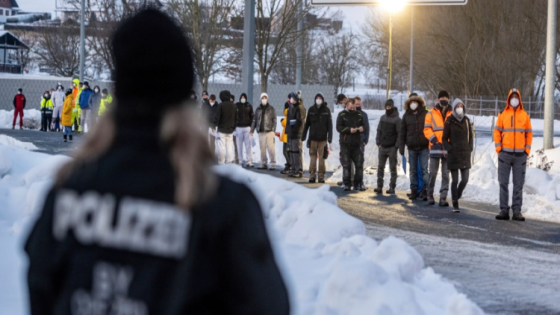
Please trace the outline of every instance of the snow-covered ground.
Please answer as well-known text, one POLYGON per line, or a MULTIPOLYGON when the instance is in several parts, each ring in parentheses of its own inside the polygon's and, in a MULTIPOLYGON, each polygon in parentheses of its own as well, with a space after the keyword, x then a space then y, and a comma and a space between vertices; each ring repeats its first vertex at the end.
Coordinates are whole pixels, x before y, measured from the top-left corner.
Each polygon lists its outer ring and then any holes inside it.
MULTIPOLYGON (((482 314, 481 310, 464 295, 459 293, 452 283, 444 279, 424 264, 424 260, 417 251, 401 239, 389 237, 377 242, 367 236, 364 224, 338 208, 336 197, 326 185, 318 189, 308 189, 294 183, 248 171, 234 165, 216 166, 216 171, 248 185, 255 193, 261 202, 271 238, 280 266, 289 288, 294 314, 482 314)), ((0 145, 0 203, 0 251, 2 255, 0 266, 0 313, 16 315, 27 313, 25 274, 26 262, 22 250, 23 242, 35 217, 40 210, 44 195, 52 183, 52 176, 61 164, 68 161, 68 157, 47 155, 22 149, 26 145, 12 139, 0 145)))

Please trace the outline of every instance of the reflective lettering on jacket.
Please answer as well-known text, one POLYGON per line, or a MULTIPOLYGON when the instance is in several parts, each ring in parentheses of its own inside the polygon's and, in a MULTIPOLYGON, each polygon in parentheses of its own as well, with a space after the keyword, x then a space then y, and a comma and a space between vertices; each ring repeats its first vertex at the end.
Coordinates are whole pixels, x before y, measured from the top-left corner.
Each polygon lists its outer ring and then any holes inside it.
POLYGON ((115 197, 109 194, 102 195, 92 191, 86 192, 81 195, 69 190, 62 190, 57 195, 54 211, 53 234, 58 241, 63 240, 71 230, 77 241, 84 245, 95 245, 173 258, 181 258, 186 254, 188 233, 191 223, 191 217, 184 211, 168 204, 129 197, 125 197, 121 199, 117 210, 115 197))

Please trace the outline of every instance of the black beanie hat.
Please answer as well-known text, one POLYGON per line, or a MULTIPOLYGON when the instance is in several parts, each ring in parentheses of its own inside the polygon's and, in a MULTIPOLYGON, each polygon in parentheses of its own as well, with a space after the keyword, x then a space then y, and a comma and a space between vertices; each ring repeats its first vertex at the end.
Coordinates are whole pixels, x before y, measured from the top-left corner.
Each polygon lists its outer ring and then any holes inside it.
POLYGON ((118 101, 116 109, 118 117, 120 112, 132 116, 158 116, 171 106, 180 104, 189 97, 193 82, 194 71, 191 50, 186 36, 182 28, 166 14, 155 9, 150 8, 141 11, 124 21, 113 34, 112 43, 113 56, 115 64, 115 79, 116 97, 118 101), (158 91, 153 94, 149 91, 158 91))
POLYGON ((394 107, 394 101, 392 99, 388 99, 385 104, 385 106, 389 106, 394 107))
POLYGON ((444 97, 450 98, 448 97, 450 97, 448 92, 444 90, 440 91, 438 95, 438 99, 444 97))

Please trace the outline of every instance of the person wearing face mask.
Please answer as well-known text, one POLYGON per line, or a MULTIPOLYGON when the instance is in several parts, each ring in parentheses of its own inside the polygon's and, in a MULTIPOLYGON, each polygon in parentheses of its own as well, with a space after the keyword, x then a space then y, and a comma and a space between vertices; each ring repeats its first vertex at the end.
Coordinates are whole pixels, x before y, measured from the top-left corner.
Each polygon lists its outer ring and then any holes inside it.
POLYGON ((261 103, 255 111, 252 122, 250 136, 252 137, 255 131, 257 131, 259 135, 259 143, 261 155, 261 165, 257 168, 267 170, 265 169, 275 170, 276 165, 275 148, 275 133, 277 120, 276 116, 276 112, 273 106, 268 102, 268 93, 261 93, 261 103), (268 152, 268 160, 267 157, 267 150, 268 152), (270 161, 270 163, 266 162, 270 161))
POLYGON ((95 86, 93 90, 93 94, 89 97, 88 105, 90 109, 92 114, 92 118, 90 120, 91 127, 94 127, 96 122, 97 122, 99 109, 101 105, 102 98, 101 91, 99 87, 100 86, 95 86))
POLYGON ((202 93, 202 106, 207 105, 208 105, 209 101, 209 96, 207 91, 205 89, 202 93))
POLYGON ((23 123, 24 109, 26 104, 26 100, 25 96, 24 96, 21 88, 19 88, 17 93, 14 97, 13 101, 14 111, 13 125, 12 129, 15 129, 17 119, 18 115, 20 119, 20 130, 24 129, 23 128, 23 123))
POLYGON ((451 107, 452 115, 446 121, 442 138, 443 144, 448 153, 447 161, 452 177, 451 189, 453 209, 453 213, 459 213, 460 210, 458 202, 461 197, 469 179, 469 171, 471 167, 471 155, 473 150, 474 140, 474 136, 471 123, 465 112, 465 106, 460 99, 455 99, 451 107), (459 171, 461 176, 461 181, 459 184, 459 171))
MULTIPOLYGON (((208 103, 202 105, 204 115, 207 119, 209 126, 212 126, 214 122, 214 118, 215 118, 219 103, 218 103, 215 95, 211 94, 208 99, 208 103)), ((216 138, 215 133, 210 133, 210 131, 208 136, 209 144, 212 153, 216 154, 216 138)))
POLYGON ((500 212, 496 217, 497 220, 509 220, 509 214, 510 210, 508 185, 509 187, 510 174, 512 174, 513 186, 513 192, 511 208, 513 213, 512 220, 522 221, 526 220, 521 213, 523 200, 523 189, 525 177, 527 158, 530 154, 533 137, 531 122, 529 114, 525 111, 521 99, 521 95, 518 89, 512 89, 509 93, 507 100, 506 108, 498 115, 493 133, 496 151, 498 155, 498 178, 500 185, 500 212))
POLYGON ((113 98, 111 94, 109 94, 108 89, 106 89, 106 88, 102 90, 101 100, 99 109, 98 113, 98 117, 100 117, 104 115, 109 108, 113 101, 113 98))
POLYGON ((301 139, 303 134, 303 130, 305 123, 306 115, 306 111, 300 98, 297 93, 292 93, 289 95, 290 105, 288 112, 287 130, 288 138, 288 147, 292 172, 290 177, 297 178, 303 178, 302 157, 302 143, 301 139))
POLYGON ((43 97, 41 101, 40 112, 41 110, 41 127, 40 131, 46 132, 46 131, 50 130, 51 120, 52 122, 53 105, 49 91, 45 91, 43 97))
POLYGON ((309 172, 310 174, 309 183, 315 183, 317 179, 317 159, 319 159, 318 183, 325 183, 325 174, 326 170, 325 166, 324 151, 328 143, 332 143, 332 119, 331 112, 321 93, 320 93, 315 96, 315 104, 309 108, 301 140, 305 143, 309 130, 309 139, 307 143, 309 150, 310 159, 309 172))
POLYGON ((251 129, 251 125, 253 121, 254 115, 253 107, 247 100, 247 95, 242 92, 239 103, 236 103, 237 109, 237 125, 236 130, 237 152, 239 159, 244 167, 253 167, 251 139, 250 136, 251 129), (245 146, 245 156, 244 158, 243 149, 245 146))
POLYGON ((350 191, 353 184, 355 190, 365 191, 365 187, 362 185, 363 177, 364 152, 362 150, 362 144, 363 142, 361 134, 365 130, 363 125, 364 123, 362 113, 356 110, 355 99, 349 98, 346 104, 346 110, 340 112, 337 117, 336 128, 340 135, 339 139, 340 145, 340 158, 343 169, 343 190, 350 191), (355 166, 355 174, 352 182, 350 171, 352 162, 355 166))
POLYGON ((52 100, 54 108, 53 113, 53 120, 54 126, 53 130, 59 132, 61 131, 60 123, 60 119, 65 97, 64 87, 59 83, 58 82, 57 89, 53 92, 52 96, 52 100))
POLYGON ((411 96, 404 104, 405 113, 402 119, 399 146, 399 151, 401 155, 405 155, 405 145, 408 150, 408 160, 410 171, 410 186, 411 192, 409 196, 409 200, 414 200, 419 197, 423 199, 426 195, 426 185, 429 180, 428 168, 429 150, 429 142, 426 138, 423 133, 425 118, 428 112, 426 108, 426 103, 424 99, 416 94, 411 94, 411 96), (422 189, 419 193, 419 186, 422 182, 422 189))
POLYGON ((387 159, 389 162, 391 177, 389 187, 388 194, 395 194, 395 190, 397 177, 397 153, 399 146, 399 135, 401 131, 401 119, 392 99, 388 99, 385 104, 386 114, 381 117, 377 129, 376 144, 379 149, 378 160, 377 187, 374 191, 380 194, 383 192, 384 178, 384 172, 387 159))
POLYGON ((434 189, 439 169, 441 164, 442 176, 439 206, 448 208, 449 204, 446 200, 449 188, 449 172, 447 166, 447 152, 442 143, 444 124, 447 119, 452 113, 449 107, 449 93, 443 90, 438 93, 438 102, 435 107, 430 110, 426 116, 424 127, 424 135, 430 143, 429 183, 427 188, 428 196, 428 205, 435 205, 434 194, 434 189))
POLYGON ((80 125, 82 126, 82 130, 86 133, 88 132, 88 128, 91 127, 91 114, 90 99, 94 92, 90 87, 88 81, 84 82, 84 87, 80 94, 79 99, 79 104, 81 111, 81 121, 80 125))
POLYGON ((65 94, 66 97, 64 102, 63 107, 61 114, 61 125, 63 129, 63 137, 64 143, 68 141, 72 142, 73 138, 72 133, 72 113, 74 106, 74 102, 73 98, 72 89, 68 89, 65 94))

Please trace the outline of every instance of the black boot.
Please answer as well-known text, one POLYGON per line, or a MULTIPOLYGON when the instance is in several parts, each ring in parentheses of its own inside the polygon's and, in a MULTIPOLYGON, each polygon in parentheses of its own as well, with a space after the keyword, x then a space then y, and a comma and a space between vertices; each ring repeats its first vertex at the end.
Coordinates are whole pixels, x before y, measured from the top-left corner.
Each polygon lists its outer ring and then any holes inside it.
POLYGON ((343 181, 339 181, 338 183, 337 181, 337 186, 344 186, 344 185, 343 181))
POLYGON ((460 210, 459 205, 457 200, 452 202, 453 204, 453 213, 460 213, 460 210))
POLYGON ((367 189, 367 188, 363 183, 359 185, 358 188, 359 191, 366 191, 367 189))
POLYGON ((395 188, 393 187, 389 187, 391 188, 387 190, 386 193, 389 194, 395 194, 395 188))
POLYGON ((428 193, 427 196, 428 205, 434 205, 435 203, 434 197, 432 193, 428 193))
POLYGON ((374 192, 380 194, 382 194, 383 193, 382 188, 383 187, 378 187, 374 189, 374 192))
POLYGON ((316 178, 310 178, 309 181, 309 183, 315 183, 316 182, 316 178))
POLYGON ((442 207, 448 207, 449 205, 449 203, 445 200, 447 199, 441 198, 440 197, 439 206, 442 207))
POLYGON ((505 211, 500 211, 500 213, 495 217, 497 221, 498 220, 509 220, 509 213, 505 211))
POLYGON ((412 200, 416 200, 418 198, 418 194, 416 190, 412 190, 410 194, 406 194, 408 195, 408 199, 412 200))
POLYGON ((343 185, 344 192, 345 191, 350 191, 351 189, 351 187, 349 186, 343 185))
POLYGON ((418 198, 424 201, 427 201, 428 199, 428 195, 426 190, 424 188, 420 193, 418 198))
POLYGON ((63 136, 64 142, 67 142, 67 135, 65 135, 63 136))
POLYGON ((325 180, 323 179, 319 179, 318 182, 321 183, 325 183, 325 180))
POLYGON ((72 142, 73 138, 73 136, 71 135, 69 135, 69 141, 72 142))
POLYGON ((523 215, 522 215, 520 211, 519 213, 514 213, 512 217, 512 220, 519 221, 525 221, 525 219, 523 215))

